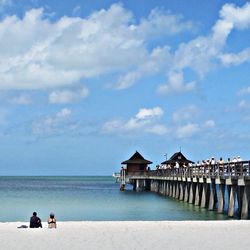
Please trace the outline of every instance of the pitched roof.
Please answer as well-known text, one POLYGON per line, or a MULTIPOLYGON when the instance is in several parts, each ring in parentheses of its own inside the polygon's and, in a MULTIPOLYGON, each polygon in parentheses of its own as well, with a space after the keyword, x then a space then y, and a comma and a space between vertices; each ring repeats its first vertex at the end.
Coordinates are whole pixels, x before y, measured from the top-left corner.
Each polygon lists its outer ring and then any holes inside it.
POLYGON ((134 155, 132 155, 130 159, 127 160, 122 162, 121 164, 152 164, 152 162, 145 159, 144 158, 140 153, 136 151, 134 155))
POLYGON ((163 162, 160 164, 170 164, 178 162, 179 163, 194 163, 193 161, 189 160, 180 152, 177 152, 173 154, 170 158, 170 159, 163 162))

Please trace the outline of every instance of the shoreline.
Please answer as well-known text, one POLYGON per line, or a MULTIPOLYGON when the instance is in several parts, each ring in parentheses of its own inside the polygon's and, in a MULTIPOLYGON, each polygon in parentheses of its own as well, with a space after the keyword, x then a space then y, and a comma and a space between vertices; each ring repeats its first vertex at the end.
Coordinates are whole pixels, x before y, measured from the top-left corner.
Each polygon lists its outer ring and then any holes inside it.
POLYGON ((250 241, 249 233, 250 229, 250 221, 236 220, 229 220, 225 221, 76 221, 58 222, 58 229, 49 229, 44 221, 42 229, 17 228, 18 226, 30 224, 27 222, 0 222, 0 235, 1 249, 9 250, 10 249, 50 249, 52 244, 54 249, 63 250, 69 249, 71 250, 80 249, 163 249, 167 247, 169 249, 228 249, 249 249, 250 241))

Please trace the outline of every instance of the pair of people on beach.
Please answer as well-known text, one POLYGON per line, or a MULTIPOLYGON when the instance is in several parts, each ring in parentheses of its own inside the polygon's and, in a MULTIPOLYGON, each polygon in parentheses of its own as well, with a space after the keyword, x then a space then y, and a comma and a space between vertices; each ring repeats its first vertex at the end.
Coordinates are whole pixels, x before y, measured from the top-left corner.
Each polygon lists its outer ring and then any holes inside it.
MULTIPOLYGON (((42 222, 40 218, 38 217, 36 212, 33 212, 33 216, 30 219, 30 228, 42 228, 42 222)), ((56 222, 55 215, 52 213, 51 213, 48 219, 48 228, 55 228, 57 227, 56 222)))

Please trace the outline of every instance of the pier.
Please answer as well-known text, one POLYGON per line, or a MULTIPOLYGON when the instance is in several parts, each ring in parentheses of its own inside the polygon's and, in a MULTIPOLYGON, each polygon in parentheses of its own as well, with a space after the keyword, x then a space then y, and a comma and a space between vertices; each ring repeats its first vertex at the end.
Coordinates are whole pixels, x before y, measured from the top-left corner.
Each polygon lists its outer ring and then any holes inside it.
POLYGON ((121 164, 127 164, 127 168, 122 170, 124 172, 121 186, 124 191, 125 183, 133 184, 133 190, 138 191, 149 190, 147 191, 155 192, 168 197, 197 206, 222 213, 226 213, 230 217, 237 217, 241 219, 249 219, 250 184, 250 161, 244 161, 212 164, 206 165, 185 165, 184 163, 189 161, 179 152, 174 155, 170 158, 169 163, 173 162, 178 163, 178 168, 170 167, 166 169, 151 170, 146 166, 152 162, 145 160, 138 152, 129 159, 121 164))

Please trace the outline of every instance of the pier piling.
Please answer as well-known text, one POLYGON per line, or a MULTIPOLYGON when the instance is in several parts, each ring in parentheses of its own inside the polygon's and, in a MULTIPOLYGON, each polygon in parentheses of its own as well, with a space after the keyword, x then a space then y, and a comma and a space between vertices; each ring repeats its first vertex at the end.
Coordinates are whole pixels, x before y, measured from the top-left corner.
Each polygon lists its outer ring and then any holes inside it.
POLYGON ((153 170, 124 176, 126 171, 122 168, 121 175, 121 190, 125 190, 125 183, 128 178, 129 183, 133 185, 133 190, 138 191, 147 190, 158 193, 164 196, 173 198, 177 200, 181 201, 212 210, 222 213, 226 211, 228 216, 231 217, 237 216, 242 219, 249 219, 250 187, 250 161, 239 163, 236 168, 226 164, 219 168, 224 170, 215 172, 215 169, 219 167, 214 166, 207 169, 191 168, 177 170, 170 170, 155 171, 153 170), (225 208, 225 204, 226 200, 229 207, 225 208), (227 172, 223 171, 227 168, 227 172))

